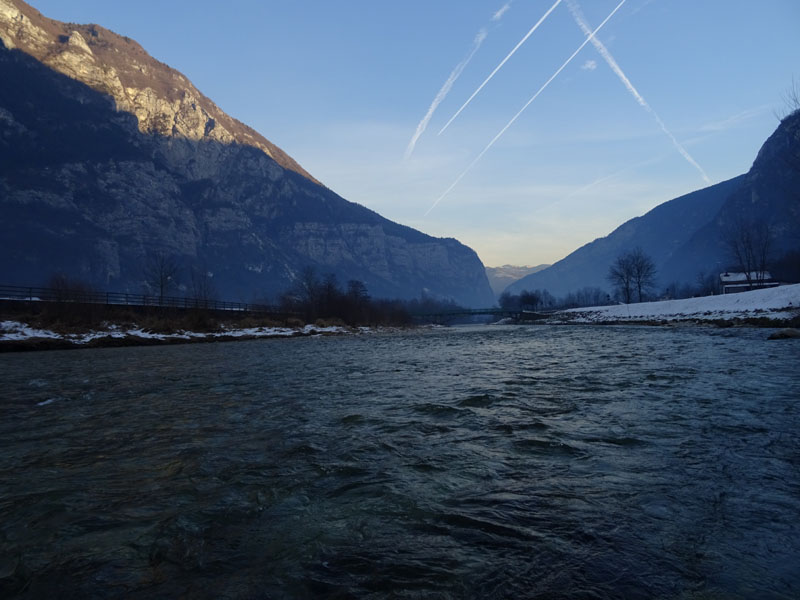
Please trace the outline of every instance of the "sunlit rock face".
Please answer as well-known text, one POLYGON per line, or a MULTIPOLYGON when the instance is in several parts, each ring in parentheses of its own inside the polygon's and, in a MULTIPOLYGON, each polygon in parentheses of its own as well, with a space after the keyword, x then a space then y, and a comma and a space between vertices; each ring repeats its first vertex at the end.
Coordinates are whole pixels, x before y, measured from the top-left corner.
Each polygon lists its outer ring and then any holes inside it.
POLYGON ((0 0, 0 38, 8 49, 18 48, 60 73, 82 82, 95 90, 108 94, 116 109, 136 115, 139 132, 180 137, 195 141, 212 140, 227 144, 235 142, 259 148, 283 167, 297 172, 313 180, 294 160, 255 131, 225 114, 210 100, 201 94, 182 74, 153 58, 136 42, 97 25, 66 24, 45 17, 20 0, 0 0))
POLYGON ((258 133, 225 114, 178 72, 150 57, 137 43, 96 25, 65 24, 44 17, 20 0, 0 0, 0 204, 3 212, 0 235, 6 250, 0 258, 0 283, 39 284, 58 271, 116 290, 142 291, 144 264, 154 254, 168 255, 181 265, 185 292, 192 270, 212 274, 219 295, 246 300, 274 295, 290 286, 305 266, 336 275, 340 282, 360 279, 374 296, 412 298, 425 294, 473 306, 492 305, 493 296, 480 260, 472 250, 452 239, 437 239, 389 221, 360 205, 349 203, 322 185, 289 156, 258 133))

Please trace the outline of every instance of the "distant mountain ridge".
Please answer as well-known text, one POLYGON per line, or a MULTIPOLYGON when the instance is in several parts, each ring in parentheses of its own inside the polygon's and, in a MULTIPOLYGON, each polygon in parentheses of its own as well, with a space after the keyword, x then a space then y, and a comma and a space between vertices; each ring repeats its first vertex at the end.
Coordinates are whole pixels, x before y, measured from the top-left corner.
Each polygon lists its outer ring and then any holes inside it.
POLYGON ((104 289, 142 292, 144 263, 156 253, 171 256, 183 267, 183 282, 191 272, 209 273, 220 296, 245 300, 286 290, 306 267, 337 276, 341 284, 352 279, 363 281, 372 296, 410 298, 425 294, 471 306, 491 306, 494 297, 477 254, 454 239, 438 239, 390 221, 360 205, 348 202, 323 186, 282 150, 253 130, 231 118, 198 91, 184 76, 149 56, 137 43, 95 25, 72 25, 45 18, 21 0, 0 0, 0 185, 0 237, 6 250, 0 257, 0 277, 3 283, 38 284, 58 270, 104 289))
POLYGON ((700 273, 717 274, 734 266, 725 242, 725 234, 738 218, 767 221, 772 228, 772 248, 775 255, 800 247, 800 110, 783 119, 775 131, 763 145, 748 173, 663 203, 641 216, 627 221, 607 236, 590 242, 548 268, 513 283, 506 289, 513 294, 526 290, 545 289, 555 296, 562 296, 586 287, 597 287, 611 292, 607 276, 609 266, 621 253, 639 247, 652 258, 657 268, 657 289, 662 290, 672 283, 693 284, 700 273))
POLYGON ((542 264, 535 266, 529 266, 505 265, 498 267, 487 267, 485 268, 490 285, 494 293, 499 296, 507 286, 527 275, 543 270, 551 265, 542 264))

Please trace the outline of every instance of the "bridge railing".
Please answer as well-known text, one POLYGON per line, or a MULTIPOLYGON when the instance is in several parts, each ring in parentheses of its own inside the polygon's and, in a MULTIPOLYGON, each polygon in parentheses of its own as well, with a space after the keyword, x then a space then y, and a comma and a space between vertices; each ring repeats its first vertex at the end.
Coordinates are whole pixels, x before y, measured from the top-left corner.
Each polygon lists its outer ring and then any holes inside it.
POLYGON ((139 306, 191 309, 195 308, 219 311, 236 311, 288 315, 295 314, 281 309, 277 306, 265 304, 224 301, 206 298, 201 298, 124 293, 104 291, 92 291, 26 286, 14 286, 0 285, 0 300, 14 301, 91 304, 139 306))

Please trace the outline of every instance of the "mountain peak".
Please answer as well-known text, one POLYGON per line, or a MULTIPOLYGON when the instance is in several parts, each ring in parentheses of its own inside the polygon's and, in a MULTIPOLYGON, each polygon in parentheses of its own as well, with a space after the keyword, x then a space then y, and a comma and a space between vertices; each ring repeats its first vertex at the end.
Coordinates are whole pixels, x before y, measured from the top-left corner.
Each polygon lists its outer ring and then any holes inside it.
POLYGON ((18 48, 58 72, 81 82, 93 89, 111 97, 117 110, 134 114, 141 133, 198 141, 213 141, 225 144, 238 144, 258 148, 284 168, 295 172, 315 182, 320 183, 286 153, 253 129, 228 115, 196 88, 183 74, 150 56, 136 41, 95 24, 75 24, 49 19, 21 0, 0 0, 0 40, 9 49, 18 48))

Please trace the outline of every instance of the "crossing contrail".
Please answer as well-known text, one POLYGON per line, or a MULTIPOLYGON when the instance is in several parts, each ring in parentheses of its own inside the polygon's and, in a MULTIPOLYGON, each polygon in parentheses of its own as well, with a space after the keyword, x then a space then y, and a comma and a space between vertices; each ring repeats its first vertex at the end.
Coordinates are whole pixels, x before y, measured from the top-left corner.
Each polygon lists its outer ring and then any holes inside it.
POLYGON ((440 201, 450 193, 461 180, 510 127, 527 108, 549 85, 599 31, 624 4, 627 0, 622 0, 595 30, 589 33, 587 38, 526 103, 489 143, 458 177, 451 185, 432 205, 423 216, 427 216, 440 201))
MULTIPOLYGON (((472 59, 489 33, 483 27, 474 38, 472 47, 466 57, 456 66, 440 89, 429 107, 428 111, 419 123, 406 149, 404 158, 407 160, 412 154, 419 138, 426 129, 428 124, 439 105, 446 97, 455 82, 472 59)), ((493 14, 491 21, 495 22, 499 21, 506 12, 510 9, 511 1, 509 1, 493 14)))
POLYGON ((481 84, 466 101, 447 122, 437 135, 441 135, 455 119, 466 107, 472 100, 493 77, 547 18, 554 9, 560 4, 562 0, 557 0, 550 8, 509 53, 481 84))
MULTIPOLYGON (((626 88, 640 105, 652 115, 662 130, 670 139, 684 159, 697 169, 706 183, 712 183, 705 172, 668 129, 659 116, 640 94, 623 72, 611 54, 602 42, 594 37, 589 39, 626 88)), ((577 3, 573 0, 567 0, 567 4, 574 19, 583 32, 589 36, 590 30, 577 3)))

